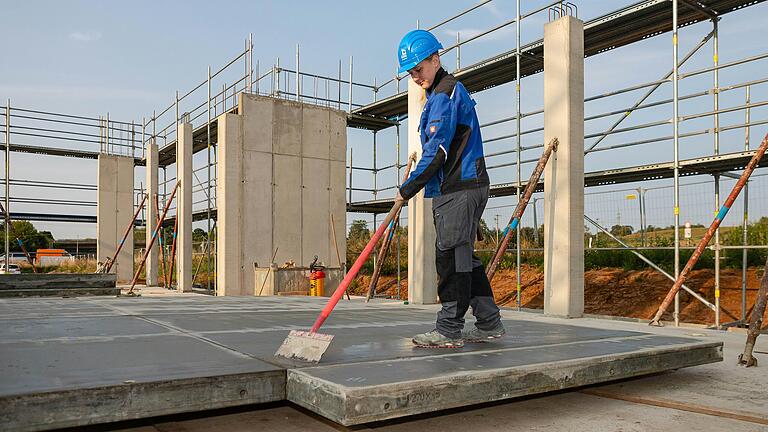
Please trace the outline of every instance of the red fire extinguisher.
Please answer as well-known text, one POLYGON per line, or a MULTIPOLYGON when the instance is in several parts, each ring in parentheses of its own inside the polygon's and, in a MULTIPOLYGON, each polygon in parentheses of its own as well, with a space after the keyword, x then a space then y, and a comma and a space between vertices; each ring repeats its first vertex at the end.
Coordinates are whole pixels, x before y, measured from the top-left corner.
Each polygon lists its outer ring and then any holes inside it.
POLYGON ((317 264, 318 256, 316 255, 313 261, 310 265, 310 274, 309 278, 310 284, 310 296, 324 296, 324 280, 326 276, 324 272, 325 266, 317 264))

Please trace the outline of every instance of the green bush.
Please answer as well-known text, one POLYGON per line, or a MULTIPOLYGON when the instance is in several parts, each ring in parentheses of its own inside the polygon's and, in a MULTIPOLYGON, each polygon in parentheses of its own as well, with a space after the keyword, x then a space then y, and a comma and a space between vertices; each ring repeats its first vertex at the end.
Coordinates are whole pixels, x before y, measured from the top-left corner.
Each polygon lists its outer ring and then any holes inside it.
MULTIPOLYGON (((748 245, 768 245, 768 217, 763 217, 758 221, 748 225, 748 245)), ((747 252, 747 266, 763 266, 768 258, 768 249, 749 249, 747 252)), ((742 264, 742 250, 736 249, 723 250, 724 259, 723 263, 725 267, 741 268, 742 264)), ((743 230, 739 229, 732 229, 722 237, 722 243, 726 245, 743 245, 743 230)))
MULTIPOLYGON (((598 250, 585 248, 585 266, 587 270, 611 267, 629 270, 641 270, 649 268, 647 264, 631 252, 626 250, 598 250)), ((670 249, 642 250, 641 254, 671 274, 674 272, 674 250, 670 249)), ((768 245, 768 217, 763 217, 758 221, 748 225, 748 241, 750 245, 768 245)), ((347 267, 351 266, 368 239, 363 230, 359 228, 357 238, 350 239, 348 244, 347 267)), ((721 263, 724 268, 742 268, 742 249, 729 249, 722 252, 723 259, 721 263)), ((747 255, 747 266, 763 266, 768 258, 768 249, 749 249, 747 255)), ((738 228, 730 228, 722 231, 721 242, 725 245, 742 245, 742 230, 738 228)), ((665 247, 673 247, 673 237, 650 232, 646 240, 648 246, 665 247)), ((540 252, 522 252, 521 264, 543 268, 544 255, 540 252)), ((397 270, 395 242, 393 241, 391 250, 382 270, 383 275, 395 275, 397 270)), ((714 252, 707 248, 693 269, 714 268, 714 252)), ((401 272, 407 272, 407 230, 403 229, 401 233, 401 272)), ((602 233, 593 239, 593 247, 619 247, 617 243, 602 233)), ((498 269, 513 269, 516 265, 516 257, 512 251, 502 257, 498 269)), ((692 255, 693 251, 684 249, 679 252, 681 269, 692 255)), ((478 252, 477 254, 486 268, 493 255, 493 252, 478 252)), ((373 274, 373 261, 370 257, 361 270, 361 274, 373 274)), ((477 247, 492 249, 493 245, 487 235, 485 243, 478 243, 477 247)), ((522 247, 531 247, 524 243, 522 247)))

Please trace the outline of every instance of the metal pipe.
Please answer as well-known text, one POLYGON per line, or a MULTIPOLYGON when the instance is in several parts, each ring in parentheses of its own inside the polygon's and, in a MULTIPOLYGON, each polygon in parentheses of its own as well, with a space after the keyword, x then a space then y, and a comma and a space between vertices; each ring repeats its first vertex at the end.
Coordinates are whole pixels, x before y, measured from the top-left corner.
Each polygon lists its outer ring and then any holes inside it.
POLYGON ((281 73, 280 64, 280 59, 278 56, 276 60, 275 75, 275 95, 276 97, 280 97, 280 71, 281 73))
MULTIPOLYGON (((396 256, 397 262, 396 267, 397 271, 396 275, 397 285, 397 300, 401 299, 400 291, 401 285, 401 250, 400 252, 401 244, 401 239, 399 231, 396 232, 397 237, 396 242, 397 251, 396 256)), ((397 168, 396 179, 398 191, 401 184, 400 179, 400 127, 399 123, 395 126, 396 132, 396 164, 397 168)))
MULTIPOLYGON (((216 71, 212 73, 212 78, 214 78, 233 64, 238 61, 241 57, 246 56, 247 56, 247 52, 243 50, 243 52, 239 54, 231 60, 225 65, 216 71)), ((204 79, 195 89, 202 87, 205 83, 204 79)), ((187 94, 187 95, 191 93, 191 92, 187 94)))
POLYGON ((10 132, 11 128, 10 121, 10 116, 11 108, 10 97, 7 101, 5 113, 6 120, 5 137, 5 204, 4 208, 5 212, 5 237, 4 241, 5 263, 4 270, 10 274, 9 267, 10 262, 9 257, 9 251, 10 245, 9 240, 11 228, 10 211, 10 165, 10 132))
POLYGON ((348 110, 351 114, 352 108, 352 101, 353 79, 353 56, 350 56, 349 71, 349 91, 348 110))
POLYGON ((460 32, 457 32, 456 35, 457 48, 456 63, 456 71, 459 71, 461 68, 461 53, 460 36, 460 32))
MULTIPOLYGON (((678 93, 679 70, 678 64, 678 0, 673 0, 673 108, 673 137, 674 159, 674 242, 675 249, 674 252, 674 261, 675 279, 678 280, 680 275, 679 262, 680 257, 679 226, 679 118, 678 93)), ((675 326, 679 326, 679 309, 680 301, 679 294, 676 290, 674 297, 674 318, 675 326)))
POLYGON ((172 191, 169 199, 166 204, 156 228, 155 229, 148 245, 146 245, 144 254, 141 260, 132 280, 128 295, 133 295, 133 290, 137 282, 139 276, 145 264, 150 251, 157 237, 158 233, 166 216, 171 202, 180 184, 177 182, 172 191))
POLYGON ((558 138, 553 138, 541 156, 528 182, 524 195, 518 202, 509 223, 505 229, 504 235, 502 241, 498 246, 495 254, 486 271, 486 275, 489 281, 492 281, 496 268, 507 248, 511 235, 510 231, 516 229, 527 205, 538 183, 538 181, 551 155, 557 148, 558 142, 558 138))
MULTIPOLYGON (((673 250, 674 246, 662 247, 631 247, 633 246, 625 247, 621 246, 613 247, 608 246, 604 247, 599 247, 585 248, 585 251, 616 251, 631 250, 640 251, 663 250, 673 250)), ((768 245, 752 245, 745 248, 748 250, 757 250, 768 249, 768 245)), ((545 250, 541 247, 537 248, 523 248, 522 252, 542 252, 545 250)), ((740 250, 744 247, 739 245, 729 246, 723 245, 722 249, 727 249, 740 250)), ((494 252, 496 249, 476 249, 475 252, 494 252)), ((686 247, 681 245, 681 250, 696 250, 695 246, 686 247)), ((508 248, 505 253, 514 252, 514 248, 508 248)), ((711 247, 706 248, 711 250, 711 247)))
MULTIPOLYGON (((746 300, 747 278, 747 261, 748 257, 746 248, 748 244, 748 202, 749 182, 747 182, 744 187, 743 210, 743 224, 742 243, 744 247, 742 251, 742 286, 741 309, 741 319, 742 323, 746 323, 746 300)), ((745 151, 749 151, 750 145, 750 130, 749 126, 750 120, 750 111, 748 107, 745 111, 745 141, 744 145, 745 151)), ((748 106, 750 102, 750 86, 745 87, 745 102, 748 106)))
MULTIPOLYGON (((714 123, 713 144, 714 155, 719 155, 719 116, 718 112, 719 108, 719 69, 715 67, 718 65, 718 19, 712 19, 713 27, 713 65, 715 68, 713 70, 713 109, 714 113, 713 120, 714 123)), ((714 238, 714 256, 715 261, 714 266, 715 278, 714 282, 715 294, 715 327, 720 328, 720 260, 721 256, 720 251, 720 229, 716 228, 714 238)), ((714 177, 714 190, 715 212, 720 206, 720 176, 716 174, 714 177)))
MULTIPOLYGON (((402 208, 401 206, 396 213, 394 218, 387 228, 387 231, 382 242, 378 255, 374 255, 374 269, 369 286, 366 301, 367 302, 375 295, 375 291, 381 271, 388 254, 392 239, 399 226, 400 215, 402 208)), ((408 163, 409 168, 415 162, 416 156, 415 152, 409 156, 408 163)), ((377 226, 376 221, 376 214, 374 214, 374 226, 377 226)), ((407 176, 401 180, 404 182, 407 178, 408 172, 404 175, 407 176)))
MULTIPOLYGON (((374 268, 374 272, 375 274, 375 269, 379 266, 377 265, 378 261, 378 254, 373 254, 372 261, 374 268)), ((377 225, 377 216, 378 214, 374 212, 373 215, 373 226, 376 227, 377 225)), ((375 295, 375 293, 372 294, 375 295)))
POLYGON ((726 63, 720 64, 716 67, 708 67, 697 70, 679 75, 680 80, 694 76, 710 72, 716 69, 720 69, 720 70, 740 65, 746 63, 767 58, 768 58, 768 53, 761 54, 726 63))
POLYGON ((97 185, 75 183, 53 182, 21 179, 14 179, 10 179, 10 184, 14 185, 23 186, 43 188, 65 189, 72 190, 82 190, 97 191, 97 185))
MULTIPOLYGON (((211 186, 211 105, 211 69, 208 65, 207 105, 207 120, 206 129, 207 151, 207 221, 206 244, 206 258, 207 290, 211 291, 211 276, 210 272, 211 268, 211 186)), ((251 36, 249 33, 249 47, 251 36)))
MULTIPOLYGON (((719 226, 752 173, 768 148, 768 134, 766 134, 760 146, 755 153, 746 167, 710 226, 707 232, 697 246, 682 272, 676 277, 676 281, 665 298, 651 322, 650 325, 660 325, 661 316, 672 301, 672 299, 678 295, 680 287, 700 257, 714 233, 719 226)), ((679 250, 678 246, 675 251, 679 250)))
MULTIPOLYGON (((521 137, 520 133, 521 129, 521 99, 520 76, 520 57, 521 53, 520 48, 520 0, 516 0, 516 5, 516 69, 516 116, 516 172, 517 182, 516 193, 518 200, 518 207, 520 203, 522 186, 521 179, 521 137)), ((521 227, 518 222, 516 229, 516 301, 518 309, 522 306, 521 301, 521 246, 520 241, 521 227)))
POLYGON ((300 51, 299 44, 296 44, 296 70, 295 74, 296 100, 300 102, 301 100, 301 85, 300 62, 300 51))
POLYGON ((108 150, 108 152, 112 153, 114 148, 110 148, 111 143, 110 142, 110 117, 109 112, 107 112, 106 119, 106 126, 105 130, 106 138, 106 142, 108 150))
POLYGON ((641 211, 641 220, 643 232, 642 233, 641 246, 645 247, 646 245, 647 227, 648 229, 647 218, 647 210, 645 197, 648 190, 641 187, 637 189, 639 189, 639 199, 641 211))
POLYGON ((348 203, 351 204, 352 202, 352 195, 353 187, 352 189, 353 172, 352 168, 353 154, 353 148, 350 147, 349 159, 350 159, 349 180, 349 196, 348 203))
MULTIPOLYGON (((592 219, 585 215, 584 218, 598 229, 603 232, 623 247, 617 249, 622 250, 628 250, 639 258, 651 267, 659 272, 670 280, 675 281, 674 277, 640 253, 618 238, 605 228, 592 219)), ((681 285, 681 288, 686 291, 709 308, 714 310, 716 306, 709 302, 703 297, 696 292, 685 285, 681 285)), ((596 248, 596 250, 606 249, 604 248, 596 248)))
MULTIPOLYGON (((248 50, 249 54, 248 55, 249 59, 248 64, 249 62, 248 75, 248 92, 253 92, 253 34, 249 32, 248 45, 248 50)), ((256 71, 256 76, 258 76, 258 65, 256 71)), ((210 79, 209 81, 209 88, 210 86, 210 79)), ((210 94, 209 97, 210 100, 210 94)))
MULTIPOLYGON (((12 114, 11 118, 27 119, 44 122, 50 122, 60 124, 65 124, 97 128, 101 129, 103 127, 102 123, 103 119, 99 118, 95 119, 95 124, 91 123, 87 123, 57 119, 52 119, 40 117, 29 116, 17 114, 12 114)), ((125 124, 125 122, 121 122, 113 120, 112 123, 115 124, 125 124)), ((22 128, 22 126, 15 125, 11 127, 15 129, 22 128)), ((98 135, 88 134, 88 136, 96 136, 98 135)), ((0 109, 5 110, 5 107, 0 107, 0 109)), ((13 110, 19 110, 21 109, 15 108, 13 110)), ((36 129, 34 128, 26 128, 29 129, 36 129)), ((114 130, 118 128, 113 127, 114 130)))
POLYGON ((430 27, 426 30, 431 31, 441 26, 462 16, 486 4, 491 2, 493 0, 485 0, 480 3, 465 10, 430 27))
MULTIPOLYGON (((584 121, 590 121, 618 114, 622 114, 630 110, 635 111, 642 109, 654 107, 674 102, 672 98, 639 105, 633 108, 631 107, 612 111, 585 117, 584 121)), ((720 88, 721 93, 727 91, 758 84, 768 82, 768 77, 763 79, 753 80, 720 88)), ((517 116, 510 116, 481 124, 480 128, 488 127, 515 120, 517 116)), ((679 96, 678 100, 684 100, 707 95, 711 92, 707 91, 702 91, 685 95, 679 96)), ((623 89, 616 92, 605 95, 596 96, 585 98, 585 102, 587 102, 605 97, 623 93, 623 89)), ((544 114, 542 109, 525 113, 521 113, 521 118, 523 118, 535 115, 544 114)), ((648 84, 644 84, 639 88, 649 87, 659 83, 667 82, 669 80, 661 80, 648 84)), ((703 116, 712 115, 710 112, 698 116, 703 116)), ((690 119, 695 117, 687 116, 681 119, 690 119)), ((637 88, 632 87, 625 90, 637 90, 637 88)), ((514 134, 503 137, 508 138, 514 136, 514 134)), ((524 134, 530 131, 523 131, 524 134)), ((681 61, 681 65, 686 62, 681 61)))
MULTIPOLYGON (((104 273, 109 273, 124 245, 126 241, 134 226, 136 220, 144 207, 145 203, 147 199, 147 195, 143 193, 143 198, 141 202, 138 206, 119 243, 112 257, 107 259, 107 261, 105 264, 105 269, 104 273)), ((133 260, 133 239, 131 239, 132 250, 131 251, 131 257, 133 260)))
POLYGON ((255 74, 257 78, 256 81, 256 87, 255 92, 257 95, 260 94, 259 84, 260 82, 260 64, 258 60, 256 62, 255 70, 255 74))
MULTIPOLYGON (((147 156, 145 151, 146 143, 145 145, 146 126, 145 121, 146 121, 145 117, 142 117, 142 136, 141 140, 142 144, 142 159, 146 159, 147 156)), ((145 226, 149 215, 149 208, 153 203, 150 201, 146 208, 146 209, 143 215, 143 219, 145 222, 145 226)), ((148 183, 147 188, 151 187, 148 183)), ((146 195, 147 193, 145 190, 144 192, 146 195)), ((149 169, 148 165, 146 169, 149 169)))
POLYGON ((341 88, 342 78, 342 61, 343 60, 339 59, 338 76, 338 80, 337 84, 338 90, 337 109, 341 109, 341 104, 342 92, 341 88))
POLYGON ((738 358, 738 364, 744 366, 749 367, 757 365, 757 360, 753 356, 753 351, 755 346, 756 340, 762 329, 763 318, 768 300, 768 260, 766 260, 764 271, 760 287, 758 291, 753 310, 750 324, 749 325, 747 338, 744 351, 738 358))
POLYGON ((276 79, 277 74, 276 69, 276 65, 273 64, 273 66, 271 76, 271 95, 275 97, 276 91, 276 85, 277 77, 276 79))
MULTIPOLYGON (((174 217, 174 225, 171 243, 170 261, 169 266, 170 266, 169 273, 169 287, 173 287, 173 281, 174 273, 176 258, 176 252, 178 233, 178 224, 179 216, 177 213, 174 217)), ((177 205, 178 208, 178 202, 177 205)))
MULTIPOLYGON (((90 120, 96 122, 100 122, 103 120, 102 117, 90 117, 75 115, 66 114, 47 111, 36 110, 14 107, 13 111, 25 112, 55 116, 85 120, 90 120)), ((113 120, 112 123, 115 124, 130 125, 130 122, 126 122, 113 120)), ((39 120, 56 121, 64 122, 64 121, 48 119, 41 119, 39 120)), ((93 126, 92 124, 78 123, 73 124, 80 124, 84 125, 93 126)), ((17 114, 11 116, 14 117, 22 117, 17 114)), ((2 106, 0 109, 4 109, 2 106)))
MULTIPOLYGON (((621 123, 649 97, 663 84, 663 82, 659 82, 650 89, 636 102, 632 108, 626 110, 625 114, 614 123, 608 130, 612 131, 621 123)), ((706 36, 690 51, 684 56, 679 66, 685 63, 689 59, 713 36, 714 30, 706 36)), ((588 151, 596 147, 607 135, 600 137, 600 138, 588 148, 588 151)), ((669 78, 674 72, 674 70, 669 72, 664 76, 663 80, 668 80, 669 78)))
POLYGON ((680 121, 684 121, 704 117, 713 116, 717 116, 717 115, 736 111, 740 111, 749 108, 756 108, 768 105, 768 101, 763 101, 759 102, 752 103, 748 105, 742 105, 716 110, 693 114, 685 116, 680 116, 680 121))
POLYGON ((537 203, 538 199, 534 197, 533 202, 533 206, 532 210, 533 210, 534 232, 534 241, 537 247, 539 246, 540 240, 539 235, 537 213, 537 203))
MULTIPOLYGON (((161 256, 162 261, 161 262, 163 274, 163 287, 166 288, 168 287, 167 282, 167 276, 168 274, 166 268, 166 256, 165 245, 164 232, 161 225, 160 215, 158 211, 156 214, 156 229, 160 231, 160 235, 158 239, 158 243, 160 248, 161 256)), ((155 202, 155 206, 156 210, 159 210, 159 194, 156 193, 154 196, 155 202)))
POLYGON ((376 140, 377 136, 377 131, 373 131, 373 145, 372 143, 373 168, 372 172, 373 178, 373 199, 375 200, 377 196, 377 144, 376 140))

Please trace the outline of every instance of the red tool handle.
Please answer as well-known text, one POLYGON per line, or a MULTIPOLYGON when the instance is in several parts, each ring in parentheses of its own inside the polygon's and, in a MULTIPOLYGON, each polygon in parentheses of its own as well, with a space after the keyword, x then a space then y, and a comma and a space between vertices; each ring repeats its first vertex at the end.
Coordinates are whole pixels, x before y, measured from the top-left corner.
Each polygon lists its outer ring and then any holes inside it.
POLYGON ((316 333, 327 318, 338 302, 342 297, 348 286, 355 277, 375 247, 378 241, 383 235, 388 225, 389 225, 395 214, 403 205, 404 201, 397 201, 388 214, 384 221, 378 228, 368 243, 333 294, 311 328, 310 333, 316 333))
MULTIPOLYGON (((386 229, 405 202, 403 201, 396 201, 383 222, 378 228, 368 243, 333 294, 319 315, 312 327, 309 333, 316 333, 324 322, 328 317, 338 302, 342 297, 348 286, 355 277, 375 247, 378 241, 383 235, 386 229)), ((406 168, 404 178, 407 179, 416 156, 415 152, 409 158, 406 168)))

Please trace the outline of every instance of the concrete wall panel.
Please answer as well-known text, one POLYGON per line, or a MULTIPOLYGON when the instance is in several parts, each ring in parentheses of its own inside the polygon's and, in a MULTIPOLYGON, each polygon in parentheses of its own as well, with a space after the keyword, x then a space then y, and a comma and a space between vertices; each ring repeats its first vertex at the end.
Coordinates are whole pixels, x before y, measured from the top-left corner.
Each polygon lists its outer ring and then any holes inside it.
MULTIPOLYGON (((97 181, 98 186, 97 199, 97 260, 103 262, 114 255, 118 245, 130 223, 134 212, 133 203, 133 175, 134 163, 133 158, 99 154, 97 181)), ((124 245, 112 268, 112 272, 117 274, 118 281, 123 282, 131 281, 133 274, 133 228, 130 232, 124 245)))
POLYGON ((274 103, 274 144, 273 151, 278 154, 301 156, 302 122, 302 110, 300 104, 284 101, 278 101, 274 103))
POLYGON ((241 94, 241 98, 240 105, 243 111, 245 119, 242 125, 244 129, 243 134, 244 138, 243 145, 243 150, 252 150, 271 153, 273 148, 273 129, 274 104, 271 100, 251 95, 241 94))
POLYGON ((294 260, 297 266, 302 258, 302 188, 301 169, 302 159, 297 156, 275 155, 273 209, 274 207, 274 226, 273 237, 275 241, 274 247, 279 248, 275 262, 282 263, 289 260, 294 260))
MULTIPOLYGON (((330 160, 330 176, 329 207, 330 211, 333 215, 333 221, 336 233, 336 244, 339 250, 339 254, 343 264, 346 259, 346 201, 345 192, 346 180, 345 161, 340 161, 330 160)), ((333 229, 329 233, 329 245, 332 256, 331 262, 333 266, 339 265, 333 241, 332 235, 333 229)))
POLYGON ((339 265, 331 237, 330 212, 334 212, 340 256, 345 257, 346 204, 345 193, 346 116, 341 112, 272 98, 242 95, 240 101, 241 113, 220 116, 218 126, 219 152, 217 194, 218 228, 217 294, 222 295, 258 295, 258 282, 255 278, 254 263, 267 268, 276 248, 278 252, 274 262, 279 265, 292 260, 299 266, 308 266, 315 254, 328 266, 339 265))
POLYGON ((321 159, 303 158, 303 174, 304 184, 302 190, 302 252, 301 265, 308 266, 312 261, 315 255, 327 266, 334 265, 335 258, 331 261, 329 238, 328 234, 330 230, 329 185, 330 174, 329 176, 330 161, 321 159))
POLYGON ((249 288, 254 286, 252 267, 254 263, 265 266, 269 265, 274 248, 272 234, 273 225, 272 176, 272 155, 268 153, 249 151, 243 151, 243 172, 246 173, 242 182, 241 220, 242 254, 241 260, 242 270, 242 278, 241 295, 251 295, 249 288))
POLYGON ((347 123, 347 117, 346 112, 332 109, 329 110, 330 144, 330 159, 334 161, 346 161, 347 141, 347 131, 346 127, 347 123))
POLYGON ((307 157, 316 158, 328 160, 330 156, 330 118, 329 111, 323 108, 308 106, 304 106, 302 120, 302 156, 307 157))

